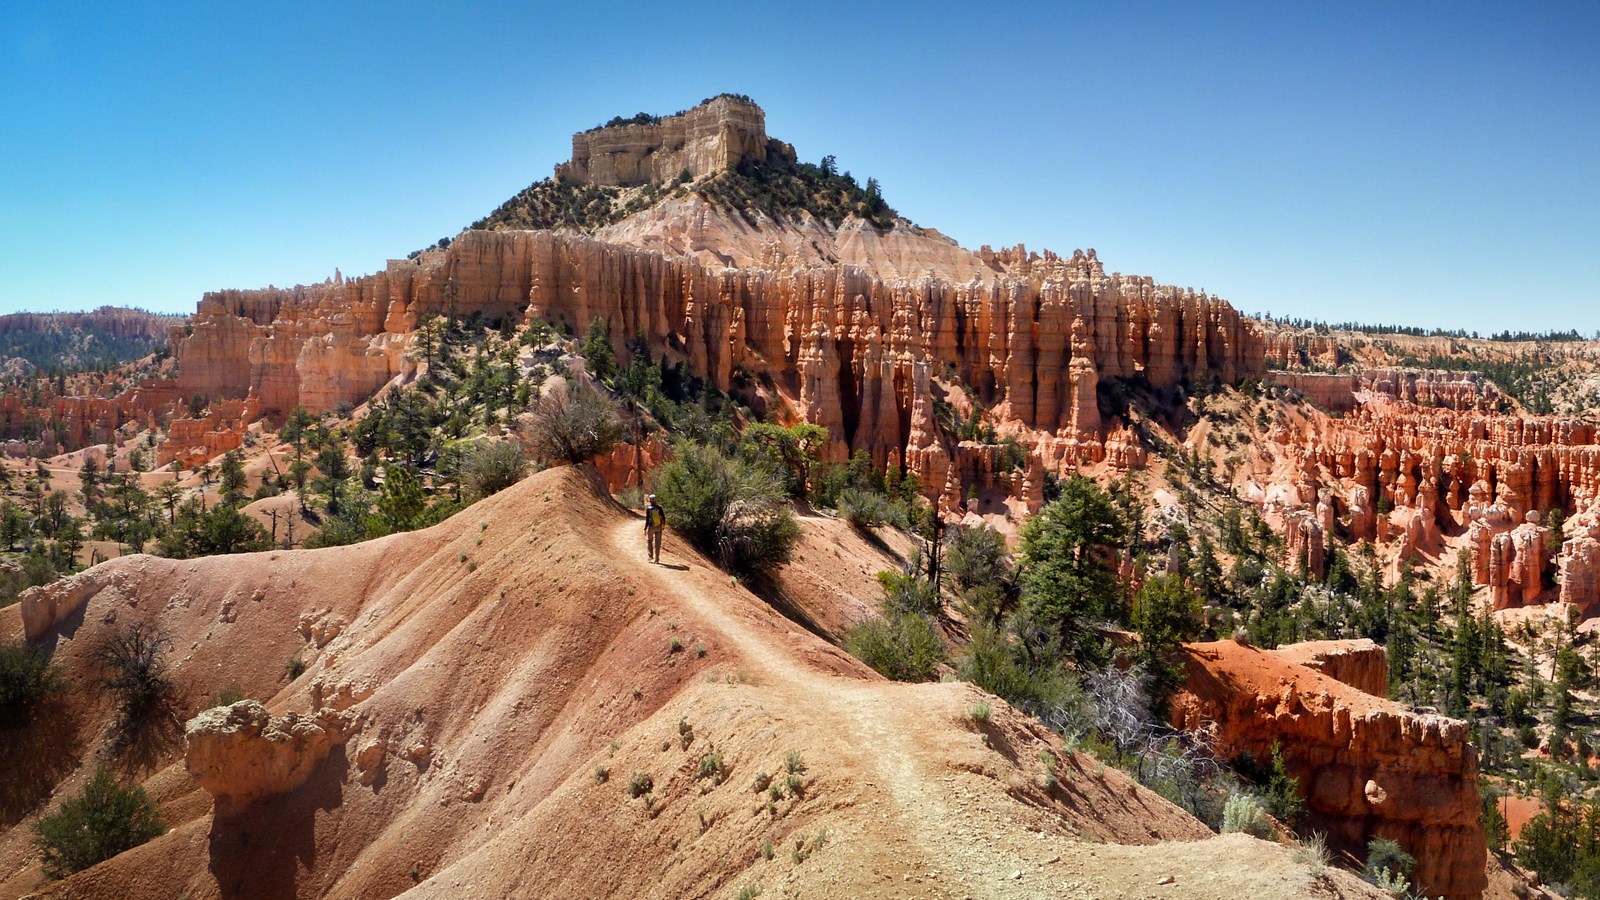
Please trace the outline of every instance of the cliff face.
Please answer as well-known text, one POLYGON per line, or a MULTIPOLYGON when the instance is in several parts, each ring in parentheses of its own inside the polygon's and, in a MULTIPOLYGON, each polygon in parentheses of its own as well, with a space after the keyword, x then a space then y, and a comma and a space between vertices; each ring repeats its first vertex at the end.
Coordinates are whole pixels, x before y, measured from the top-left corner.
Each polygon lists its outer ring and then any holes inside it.
MULTIPOLYGON (((1473 398, 1495 398, 1497 391, 1468 392, 1468 382, 1420 382, 1431 386, 1436 407, 1372 396, 1339 419, 1315 419, 1309 428, 1283 428, 1273 437, 1292 455, 1301 474, 1293 492, 1305 509, 1327 505, 1326 524, 1340 520, 1350 540, 1396 541, 1401 557, 1444 548, 1446 536, 1458 536, 1471 555, 1474 583, 1488 587, 1494 609, 1539 602, 1554 560, 1546 549, 1549 530, 1540 520, 1553 509, 1587 512, 1600 496, 1600 452, 1593 426, 1580 420, 1477 412, 1473 398)), ((1590 611, 1597 601, 1591 514, 1573 521, 1568 545, 1558 561, 1565 573, 1560 598, 1590 611)), ((1374 384, 1396 383, 1378 376, 1374 384)))
POLYGON ((1273 653, 1286 661, 1308 668, 1376 697, 1387 698, 1388 676, 1385 648, 1369 639, 1331 640, 1302 642, 1277 648, 1273 653))
POLYGON ((1489 413, 1506 413, 1512 406, 1510 399, 1491 382, 1476 373, 1412 369, 1379 368, 1345 374, 1290 372, 1272 372, 1268 377, 1272 381, 1290 388, 1322 408, 1340 413, 1357 409, 1365 391, 1369 399, 1385 397, 1420 406, 1489 413))
MULTIPOLYGON (((864 449, 880 465, 901 465, 919 476, 928 495, 961 504, 971 483, 1004 490, 1029 509, 1039 505, 1045 475, 1104 461, 1117 468, 1139 465, 1143 454, 1136 439, 1101 419, 1099 391, 1103 379, 1140 379, 1159 389, 1261 374, 1263 350, 1260 331, 1222 300, 1139 277, 1106 272, 1092 250, 1065 257, 1018 248, 968 251, 936 232, 909 226, 878 230, 855 220, 831 224, 803 215, 788 223, 722 212, 703 202, 678 196, 590 236, 544 231, 466 231, 449 244, 366 277, 305 286, 207 293, 187 329, 171 339, 177 371, 166 393, 243 401, 251 412, 280 416, 300 405, 318 411, 361 402, 385 384, 414 374, 413 332, 428 315, 480 315, 489 321, 541 317, 583 331, 597 318, 607 320, 620 355, 634 335, 645 335, 652 359, 681 362, 722 390, 751 382, 780 403, 779 418, 804 419, 830 428, 834 461, 864 449), (1021 473, 995 471, 992 447, 951 445, 934 420, 937 409, 970 389, 1002 431, 1033 447, 1039 460, 1021 473)), ((762 109, 743 98, 723 95, 681 114, 642 124, 619 124, 574 135, 572 160, 556 169, 561 178, 603 185, 672 181, 686 168, 695 178, 794 150, 767 137, 762 109)), ((204 423, 187 423, 170 454, 210 452, 204 423)))
POLYGON ((724 391, 742 370, 783 398, 792 415, 827 426, 835 437, 828 456, 837 460, 864 449, 881 464, 906 464, 932 493, 947 486, 952 453, 936 439, 934 379, 971 385, 1004 425, 1035 445, 1052 471, 1106 458, 1108 449, 1096 397, 1100 379, 1142 377, 1160 389, 1215 378, 1228 382, 1261 372, 1259 333, 1224 301, 1132 276, 1107 275, 1094 255, 1012 254, 996 259, 993 277, 957 283, 935 277, 884 280, 848 265, 783 270, 711 268, 681 257, 549 232, 466 232, 447 249, 367 277, 305 287, 207 294, 194 318, 192 335, 175 340, 181 393, 251 397, 263 413, 284 413, 297 404, 316 410, 360 401, 387 381, 410 370, 410 334, 423 315, 539 316, 583 332, 596 317, 606 319, 619 348, 631 335, 646 334, 652 358, 683 361, 724 391))
POLYGON ((856 218, 835 225, 804 214, 776 222, 758 211, 748 218, 720 210, 696 194, 669 199, 616 223, 596 229, 591 236, 610 243, 661 251, 664 255, 689 257, 705 266, 782 270, 832 266, 843 262, 883 278, 913 278, 931 275, 956 281, 987 278, 1004 271, 1002 259, 1012 256, 1012 251, 996 254, 986 248, 970 251, 933 229, 902 225, 883 230, 856 218))
POLYGON ((1245 752, 1259 760, 1269 759, 1275 745, 1281 748, 1289 772, 1299 779, 1310 816, 1329 829, 1330 837, 1350 848, 1364 848, 1369 838, 1380 835, 1395 840, 1417 859, 1413 879, 1421 893, 1431 897, 1478 898, 1486 887, 1486 844, 1479 820, 1477 759, 1467 723, 1437 716, 1412 714, 1398 704, 1372 696, 1276 654, 1227 642, 1189 645, 1187 687, 1172 699, 1174 723, 1190 729, 1214 722, 1217 752, 1228 758, 1245 752))
POLYGON ((556 166, 555 177, 592 184, 632 186, 652 182, 671 182, 687 169, 694 179, 722 171, 743 160, 765 161, 768 151, 764 112, 756 103, 723 94, 683 113, 645 124, 623 124, 589 130, 573 135, 571 161, 556 166))
POLYGON ((0 342, 18 334, 84 331, 115 338, 152 342, 164 340, 173 328, 182 326, 186 318, 182 316, 153 313, 139 309, 105 306, 92 311, 82 312, 35 313, 25 312, 0 315, 0 342))

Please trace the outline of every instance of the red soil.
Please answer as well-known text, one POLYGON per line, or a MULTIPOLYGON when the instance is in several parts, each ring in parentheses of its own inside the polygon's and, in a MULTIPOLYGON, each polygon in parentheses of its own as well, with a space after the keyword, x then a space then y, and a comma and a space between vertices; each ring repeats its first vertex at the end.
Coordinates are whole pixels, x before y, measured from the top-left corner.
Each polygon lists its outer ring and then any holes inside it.
MULTIPOLYGON (((541 473, 433 528, 348 547, 172 561, 143 556, 121 558, 83 575, 99 588, 44 638, 76 687, 59 707, 1 751, 0 896, 235 897, 541 896, 728 897, 755 883, 769 896, 1206 897, 1377 896, 1344 872, 1317 879, 1284 848, 1239 835, 1216 837, 1178 808, 1090 758, 1067 753, 1058 739, 996 699, 984 724, 969 715, 982 694, 967 684, 891 684, 785 619, 669 535, 662 567, 645 563, 639 521, 609 499, 591 472, 563 469, 541 473), (89 648, 119 624, 152 621, 171 635, 174 675, 186 693, 185 716, 231 684, 282 714, 345 693, 355 732, 301 786, 222 819, 182 765, 182 737, 151 740, 142 757, 115 760, 157 799, 171 829, 167 835, 62 882, 42 885, 28 826, 76 790, 106 753, 107 704, 89 692, 89 648), (800 794, 772 802, 751 787, 758 772, 783 783, 786 752, 803 753, 800 794), (630 799, 624 786, 633 771, 653 776, 651 799, 630 799), (727 768, 725 778, 697 776, 713 747, 727 768), (813 847, 823 828, 827 839, 802 862, 792 850, 801 836, 813 847), (1059 785, 1047 789, 1044 750, 1058 761, 1059 785), (286 684, 285 664, 298 656, 307 671, 286 684)), ((0 640, 21 633, 19 612, 0 609, 0 640)))

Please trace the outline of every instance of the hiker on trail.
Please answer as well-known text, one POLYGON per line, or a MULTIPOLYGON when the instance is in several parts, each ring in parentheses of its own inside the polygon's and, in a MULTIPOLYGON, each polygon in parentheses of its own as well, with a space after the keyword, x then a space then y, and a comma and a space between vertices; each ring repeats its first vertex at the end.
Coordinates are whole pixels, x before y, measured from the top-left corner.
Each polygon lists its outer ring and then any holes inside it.
POLYGON ((647 553, 652 562, 659 563, 662 542, 666 521, 665 512, 658 502, 656 495, 650 494, 647 498, 644 527, 647 540, 647 553))

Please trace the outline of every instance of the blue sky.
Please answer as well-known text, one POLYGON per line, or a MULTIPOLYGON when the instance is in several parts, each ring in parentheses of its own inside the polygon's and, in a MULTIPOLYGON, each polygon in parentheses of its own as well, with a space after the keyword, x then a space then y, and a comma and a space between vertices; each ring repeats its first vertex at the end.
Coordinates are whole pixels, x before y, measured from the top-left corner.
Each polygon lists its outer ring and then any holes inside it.
POLYGON ((1095 248, 1109 268, 1216 293, 1247 311, 1480 330, 1600 327, 1600 4, 1037 4, 978 11, 965 5, 747 4, 308 4, 299 10, 267 4, 28 4, 0 0, 0 311, 124 304, 188 312, 204 290, 306 282, 372 271, 473 221, 569 155, 571 133, 621 113, 675 111, 721 91, 748 93, 768 110, 768 128, 810 161, 830 153, 859 177, 875 176, 900 212, 970 245, 1095 248))

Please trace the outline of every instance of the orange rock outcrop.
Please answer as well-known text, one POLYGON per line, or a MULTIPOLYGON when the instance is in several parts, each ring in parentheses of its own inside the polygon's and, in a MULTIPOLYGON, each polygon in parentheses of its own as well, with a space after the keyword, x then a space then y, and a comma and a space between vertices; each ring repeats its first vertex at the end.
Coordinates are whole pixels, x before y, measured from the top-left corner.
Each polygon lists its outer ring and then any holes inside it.
POLYGON ((201 712, 187 723, 185 731, 185 768, 214 799, 218 815, 234 814, 259 797, 286 792, 302 784, 329 754, 333 747, 344 742, 342 723, 332 710, 324 710, 320 718, 291 712, 275 717, 257 700, 244 700, 228 706, 219 706, 201 712))
POLYGON ((694 179, 723 171, 744 160, 765 161, 770 150, 763 109, 747 99, 722 94, 680 114, 660 118, 653 122, 600 127, 572 135, 572 158, 554 168, 556 177, 590 184, 631 186, 653 182, 670 183, 686 170, 694 179))
MULTIPOLYGON (((1140 379, 1161 390, 1261 375, 1264 345, 1258 328, 1225 302, 1200 292, 1106 271, 1092 250, 1066 257, 1014 248, 966 251, 936 232, 907 225, 880 232, 859 223, 838 224, 819 258, 795 243, 822 225, 801 215, 797 224, 707 223, 722 212, 682 197, 605 230, 605 240, 573 233, 477 230, 371 276, 298 287, 208 293, 186 331, 173 337, 176 395, 247 399, 260 414, 282 415, 297 405, 320 411, 363 400, 385 384, 415 372, 414 331, 429 316, 480 315, 488 320, 540 317, 583 331, 596 318, 606 319, 621 355, 632 335, 645 335, 652 358, 686 362, 693 373, 728 391, 738 371, 785 404, 788 415, 829 427, 831 460, 864 450, 880 465, 902 466, 918 475, 931 497, 944 492, 952 470, 994 480, 980 458, 948 444, 936 422, 937 384, 970 386, 1002 434, 1015 435, 1041 462, 1006 490, 1025 504, 1034 505, 1044 477, 1091 461, 1132 468, 1144 460, 1138 440, 1100 415, 1099 388, 1106 379, 1140 379), (722 253, 696 235, 740 233, 738 252, 722 253), (786 234, 762 239, 766 226, 786 234)), ((724 94, 680 115, 574 134, 573 157, 556 175, 593 184, 631 184, 713 174, 734 163, 794 152, 766 135, 763 111, 745 99, 724 94)), ((187 423, 176 442, 211 449, 187 423)))
POLYGON ((1375 697, 1387 697, 1388 679, 1386 649, 1369 639, 1342 640, 1307 641, 1283 646, 1272 651, 1275 655, 1292 663, 1312 669, 1375 697))
POLYGON ((471 232, 415 262, 394 262, 380 275, 304 287, 207 294, 194 318, 192 334, 175 339, 179 392, 251 398, 262 412, 282 414, 297 404, 320 410, 361 399, 414 364, 408 352, 417 323, 426 315, 538 316, 584 331, 595 318, 606 318, 619 346, 627 335, 645 334, 652 357, 681 360, 720 389, 731 389, 735 370, 751 374, 788 403, 795 416, 827 426, 835 439, 827 455, 836 461, 864 449, 881 465, 906 465, 932 493, 944 488, 952 454, 936 437, 933 375, 971 385, 998 420, 1036 448, 1052 473, 1113 456, 1116 463, 1137 465, 1138 447, 1108 444, 1095 398, 1103 378, 1143 378, 1156 388, 1260 374, 1261 343, 1256 329, 1224 301, 1136 276, 1107 275, 1093 254, 1011 256, 1000 261, 1007 273, 959 284, 938 278, 882 280, 851 266, 780 271, 709 268, 687 259, 551 232, 471 232))
POLYGON ((1191 729, 1213 722, 1218 753, 1229 758, 1245 753, 1264 761, 1279 746, 1289 772, 1299 779, 1309 813, 1339 843, 1357 849, 1378 834, 1397 841, 1417 859, 1412 880, 1427 897, 1478 898, 1486 888, 1486 844, 1479 820, 1477 759, 1467 723, 1434 715, 1419 715, 1274 653, 1227 642, 1189 645, 1187 686, 1172 699, 1174 724, 1191 729))
POLYGON ((157 447, 157 466, 175 461, 188 468, 198 468, 218 456, 242 446, 244 434, 250 422, 257 418, 253 400, 230 400, 213 403, 204 418, 175 418, 169 425, 167 438, 157 447))
MULTIPOLYGON (((1403 559, 1419 552, 1441 552, 1445 535, 1459 535, 1471 554, 1474 583, 1488 587, 1495 609, 1538 602, 1558 561, 1563 571, 1561 598, 1587 608, 1596 602, 1597 545, 1587 517, 1571 529, 1571 546, 1554 559, 1548 550, 1549 530, 1540 520, 1553 509, 1587 511, 1600 497, 1600 448, 1594 426, 1581 420, 1481 412, 1475 406, 1498 404, 1499 393, 1473 381, 1415 381, 1430 386, 1426 391, 1403 390, 1404 402, 1365 388, 1358 403, 1341 418, 1313 417, 1304 429, 1283 428, 1274 435, 1297 460, 1300 483, 1284 503, 1310 511, 1326 491, 1347 539, 1395 542, 1403 559)), ((1294 513, 1278 513, 1276 522, 1288 530, 1291 548, 1299 545, 1290 521, 1300 522, 1294 513)), ((1381 386, 1396 383, 1380 373, 1364 381, 1381 386)))
POLYGON ((1290 388, 1320 407, 1336 413, 1345 413, 1357 408, 1364 392, 1370 397, 1386 397, 1420 406, 1489 413, 1507 412, 1512 407, 1511 401, 1494 384, 1477 373, 1413 369, 1378 368, 1349 373, 1329 373, 1274 371, 1267 376, 1270 381, 1290 388))

